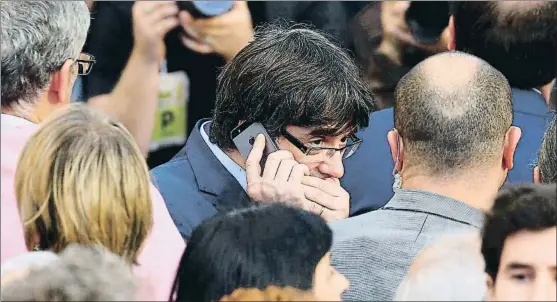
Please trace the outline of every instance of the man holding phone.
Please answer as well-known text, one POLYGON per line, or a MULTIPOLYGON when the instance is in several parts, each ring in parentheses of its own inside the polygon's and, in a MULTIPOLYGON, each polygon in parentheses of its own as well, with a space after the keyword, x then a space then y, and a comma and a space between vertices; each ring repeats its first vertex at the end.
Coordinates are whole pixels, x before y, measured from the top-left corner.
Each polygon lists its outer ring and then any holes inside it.
POLYGON ((254 41, 238 53, 224 68, 218 78, 216 103, 212 120, 199 120, 185 146, 171 161, 152 170, 153 181, 160 191, 175 222, 183 237, 187 239, 195 227, 205 219, 219 212, 237 209, 259 202, 280 202, 300 207, 320 215, 329 221, 347 218, 349 211, 349 195, 340 185, 339 179, 344 175, 343 160, 353 154, 361 142, 354 134, 359 128, 367 127, 370 114, 375 108, 373 95, 361 77, 360 72, 346 52, 321 34, 299 26, 291 28, 274 25, 263 28, 256 32, 254 41))

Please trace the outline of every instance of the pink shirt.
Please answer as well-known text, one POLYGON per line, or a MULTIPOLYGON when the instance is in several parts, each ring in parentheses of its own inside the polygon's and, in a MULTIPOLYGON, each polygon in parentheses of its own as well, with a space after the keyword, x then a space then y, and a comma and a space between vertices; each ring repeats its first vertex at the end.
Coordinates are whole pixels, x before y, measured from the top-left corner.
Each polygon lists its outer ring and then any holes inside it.
MULTIPOLYGON (((141 300, 160 301, 168 301, 171 287, 174 280, 177 267, 185 247, 185 243, 174 224, 169 214, 161 195, 155 187, 151 184, 151 194, 153 206, 154 224, 151 232, 139 257, 139 266, 134 269, 141 282, 139 295, 141 300)), ((1 167, 1 239, 1 261, 27 252, 20 218, 14 191, 14 185, 17 160, 24 147, 26 142, 39 127, 39 126, 21 118, 2 114, 1 118, 0 155, 1 167)))

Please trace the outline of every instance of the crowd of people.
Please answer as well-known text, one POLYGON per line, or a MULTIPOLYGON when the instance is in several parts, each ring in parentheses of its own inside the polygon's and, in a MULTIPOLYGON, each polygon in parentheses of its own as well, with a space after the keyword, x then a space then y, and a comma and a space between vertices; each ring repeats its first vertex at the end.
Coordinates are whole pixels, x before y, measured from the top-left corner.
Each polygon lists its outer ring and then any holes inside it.
POLYGON ((430 13, 441 11, 435 22, 419 23, 416 12, 434 2, 229 2, 228 10, 210 17, 189 9, 174 1, 101 2, 1 1, 0 5, 1 29, 1 301, 553 301, 557 301, 557 83, 557 2, 483 1, 440 2, 430 13), (174 71, 183 75, 171 80, 189 89, 188 109, 177 107, 189 134, 186 141, 154 150, 152 139, 160 122, 161 88, 174 71))

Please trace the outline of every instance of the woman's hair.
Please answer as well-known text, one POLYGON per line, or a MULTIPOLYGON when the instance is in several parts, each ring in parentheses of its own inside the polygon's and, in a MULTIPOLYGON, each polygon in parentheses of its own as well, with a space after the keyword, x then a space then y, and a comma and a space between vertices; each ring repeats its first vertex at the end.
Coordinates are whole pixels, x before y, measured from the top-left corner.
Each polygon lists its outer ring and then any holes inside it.
POLYGON ((215 216, 205 221, 194 230, 179 265, 170 300, 181 301, 215 301, 239 288, 253 288, 264 289, 270 285, 282 287, 290 286, 305 290, 312 289, 315 270, 317 265, 330 249, 332 242, 332 233, 326 222, 316 215, 302 210, 276 204, 258 206, 215 216))
POLYGON ((557 122, 556 117, 554 117, 548 128, 545 133, 540 149, 538 153, 538 166, 540 171, 542 183, 557 183, 557 122))
POLYGON ((83 105, 73 105, 68 109, 46 121, 27 143, 22 153, 17 166, 15 185, 16 193, 28 248, 36 248, 36 239, 41 250, 51 250, 58 253, 71 243, 87 244, 101 244, 130 264, 137 263, 137 257, 153 224, 149 174, 144 158, 130 134, 122 124, 104 114, 89 109, 83 105))

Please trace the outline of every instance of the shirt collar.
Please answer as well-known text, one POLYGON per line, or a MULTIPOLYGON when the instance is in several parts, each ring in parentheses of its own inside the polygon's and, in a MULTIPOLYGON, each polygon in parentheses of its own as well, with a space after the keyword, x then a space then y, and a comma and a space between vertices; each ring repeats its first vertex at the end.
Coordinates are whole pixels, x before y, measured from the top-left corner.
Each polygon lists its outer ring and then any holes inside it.
POLYGON ((405 210, 408 211, 423 212, 440 216, 462 223, 471 225, 480 229, 483 225, 485 213, 462 202, 454 199, 429 192, 417 190, 400 189, 395 191, 395 194, 383 209, 405 210))
POLYGON ((203 139, 212 152, 219 161, 227 170, 238 182, 246 192, 247 185, 247 181, 246 174, 245 170, 236 163, 214 143, 210 142, 208 135, 205 130, 205 125, 211 122, 207 121, 201 125, 200 130, 201 135, 203 139))
POLYGON ((6 114, 1 114, 0 122, 2 127, 18 127, 25 126, 34 125, 34 123, 26 119, 17 116, 6 114))

